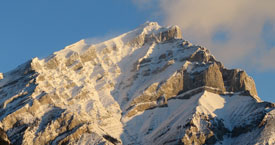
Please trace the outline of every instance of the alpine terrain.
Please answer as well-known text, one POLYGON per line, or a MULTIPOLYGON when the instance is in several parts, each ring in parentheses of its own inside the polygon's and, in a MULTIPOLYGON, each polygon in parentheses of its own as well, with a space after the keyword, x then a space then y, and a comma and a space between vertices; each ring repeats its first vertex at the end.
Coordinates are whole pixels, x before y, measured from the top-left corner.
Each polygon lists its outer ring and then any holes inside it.
POLYGON ((245 71, 238 69, 227 69, 204 47, 192 44, 182 38, 181 31, 178 26, 163 27, 154 22, 147 22, 134 30, 104 42, 93 44, 86 40, 82 40, 59 51, 44 59, 35 58, 6 73, 0 74, 0 144, 29 145, 40 145, 49 144, 54 145, 75 144, 79 145, 98 144, 152 145, 195 144, 232 145, 275 144, 275 103, 264 102, 258 97, 254 81, 245 71))

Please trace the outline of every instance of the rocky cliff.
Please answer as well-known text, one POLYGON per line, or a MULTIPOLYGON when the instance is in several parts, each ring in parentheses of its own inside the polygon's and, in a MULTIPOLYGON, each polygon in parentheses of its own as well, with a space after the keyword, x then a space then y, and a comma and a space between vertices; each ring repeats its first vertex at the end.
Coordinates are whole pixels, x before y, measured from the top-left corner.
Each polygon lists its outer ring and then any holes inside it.
POLYGON ((15 145, 26 144, 131 144, 262 144, 270 144, 275 143, 274 118, 274 103, 264 102, 258 97, 254 81, 241 69, 226 69, 206 48, 192 44, 182 38, 181 29, 177 26, 162 27, 153 22, 148 22, 134 30, 104 42, 96 44, 90 44, 87 40, 82 40, 63 49, 44 59, 35 58, 4 74, 4 78, 0 79, 0 141, 7 144, 11 143, 15 145))

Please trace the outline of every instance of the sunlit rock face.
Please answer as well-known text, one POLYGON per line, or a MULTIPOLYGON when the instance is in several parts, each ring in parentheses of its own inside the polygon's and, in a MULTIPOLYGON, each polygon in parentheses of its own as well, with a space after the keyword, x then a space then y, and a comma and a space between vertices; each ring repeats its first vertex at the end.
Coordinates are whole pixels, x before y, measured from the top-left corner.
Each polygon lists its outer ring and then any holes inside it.
POLYGON ((90 44, 88 40, 82 40, 63 49, 44 59, 35 58, 4 74, 5 77, 0 78, 0 143, 11 143, 16 145, 23 144, 29 145, 36 144, 160 144, 269 144, 274 143, 274 103, 262 102, 258 96, 253 79, 242 70, 225 68, 206 48, 192 44, 182 38, 181 31, 178 26, 163 27, 154 22, 147 22, 134 30, 109 40, 96 44, 90 44))
POLYGON ((0 80, 4 78, 3 73, 0 73, 0 80))

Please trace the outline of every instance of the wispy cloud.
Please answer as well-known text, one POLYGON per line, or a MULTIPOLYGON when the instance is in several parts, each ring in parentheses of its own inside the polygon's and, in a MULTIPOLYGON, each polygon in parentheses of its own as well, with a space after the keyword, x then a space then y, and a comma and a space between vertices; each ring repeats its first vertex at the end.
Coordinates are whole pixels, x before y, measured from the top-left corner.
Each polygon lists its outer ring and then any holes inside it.
POLYGON ((273 48, 264 52, 258 60, 254 60, 254 63, 259 65, 260 66, 259 69, 262 70, 267 70, 274 69, 275 67, 275 48, 273 48))
MULTIPOLYGON (((275 48, 269 44, 264 36, 266 31, 262 30, 267 23, 271 24, 267 31, 274 32, 275 16, 275 0, 266 0, 262 1, 256 0, 183 0, 160 0, 152 4, 152 0, 143 0, 139 4, 139 6, 143 4, 151 4, 152 7, 159 6, 159 11, 161 11, 164 17, 164 23, 171 25, 177 24, 182 28, 183 32, 184 38, 205 46, 209 48, 216 57, 227 65, 241 65, 245 67, 256 67, 256 65, 260 65, 259 69, 275 69, 275 65, 271 62, 275 62, 275 48)), ((269 35, 275 36, 275 33, 269 33, 269 35)))
POLYGON ((153 8, 151 7, 155 5, 153 4, 159 4, 159 1, 157 0, 133 0, 131 1, 138 6, 138 8, 142 9, 153 8))

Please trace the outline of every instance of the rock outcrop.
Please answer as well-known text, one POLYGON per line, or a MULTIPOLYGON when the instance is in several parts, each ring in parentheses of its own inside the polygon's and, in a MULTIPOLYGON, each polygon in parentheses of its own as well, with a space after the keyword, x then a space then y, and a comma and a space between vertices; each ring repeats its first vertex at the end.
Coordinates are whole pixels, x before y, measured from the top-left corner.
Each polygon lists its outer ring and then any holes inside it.
POLYGON ((4 78, 4 77, 3 73, 0 73, 0 80, 4 78))
MULTIPOLYGON (((250 96, 259 102, 261 101, 257 94, 255 84, 252 78, 247 75, 244 71, 238 69, 234 69, 230 70, 225 68, 221 63, 215 60, 208 50, 199 47, 199 51, 197 51, 188 58, 186 64, 193 62, 194 64, 188 66, 187 68, 183 67, 174 74, 169 78, 162 82, 152 84, 143 90, 143 94, 135 98, 134 98, 131 104, 127 110, 130 110, 127 115, 131 116, 145 110, 154 108, 158 106, 158 103, 151 103, 157 101, 161 97, 165 97, 166 100, 175 97, 179 95, 188 93, 192 94, 197 89, 196 93, 201 92, 206 90, 220 94, 235 93, 239 93, 250 96), (196 88, 201 88, 199 90, 196 88)), ((163 53, 160 58, 164 58, 163 53)), ((141 63, 145 63, 144 58, 141 63)), ((146 62, 147 63, 151 63, 151 60, 146 62)), ((158 74, 158 71, 154 72, 158 74)))
POLYGON ((3 145, 10 145, 10 141, 9 141, 8 137, 3 129, 0 128, 0 144, 3 145))
POLYGON ((258 96, 257 93, 255 84, 253 79, 247 75, 247 73, 241 70, 235 69, 231 70, 225 69, 222 70, 223 74, 223 77, 225 81, 226 85, 227 91, 234 92, 242 91, 246 93, 247 93, 252 96, 258 101, 260 101, 260 98, 256 97, 258 96))

